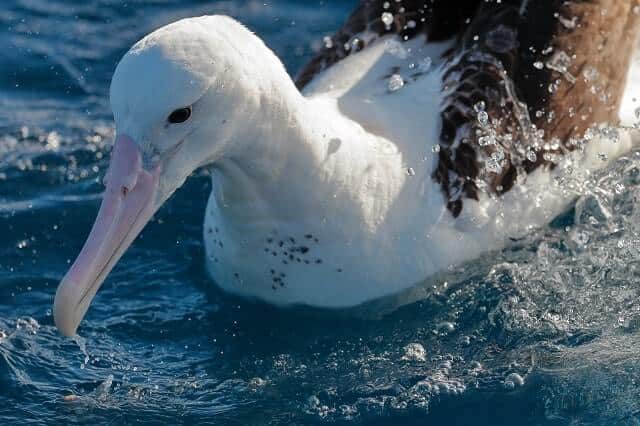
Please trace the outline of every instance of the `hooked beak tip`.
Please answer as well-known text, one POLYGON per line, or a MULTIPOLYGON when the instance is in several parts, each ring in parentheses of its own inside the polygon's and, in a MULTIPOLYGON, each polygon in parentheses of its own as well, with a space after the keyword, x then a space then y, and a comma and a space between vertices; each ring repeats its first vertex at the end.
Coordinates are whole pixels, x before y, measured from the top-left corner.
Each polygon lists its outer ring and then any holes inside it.
POLYGON ((58 288, 54 301, 53 312, 54 322, 59 331, 64 335, 68 337, 74 337, 76 333, 79 324, 77 308, 73 303, 69 293, 72 282, 63 283, 58 288))

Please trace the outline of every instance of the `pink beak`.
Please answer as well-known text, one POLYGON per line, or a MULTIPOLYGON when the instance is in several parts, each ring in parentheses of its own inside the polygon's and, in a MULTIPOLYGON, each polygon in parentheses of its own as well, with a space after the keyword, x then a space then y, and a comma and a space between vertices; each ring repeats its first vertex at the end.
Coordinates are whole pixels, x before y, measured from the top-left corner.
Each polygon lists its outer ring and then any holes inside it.
POLYGON ((86 313, 93 298, 108 274, 145 225, 151 218, 156 209, 155 204, 160 172, 159 165, 149 172, 142 167, 142 155, 134 141, 128 135, 120 135, 116 139, 109 168, 106 175, 106 188, 101 206, 92 229, 80 253, 58 287, 54 303, 54 318, 56 326, 65 335, 71 337, 75 335, 78 326, 86 313))

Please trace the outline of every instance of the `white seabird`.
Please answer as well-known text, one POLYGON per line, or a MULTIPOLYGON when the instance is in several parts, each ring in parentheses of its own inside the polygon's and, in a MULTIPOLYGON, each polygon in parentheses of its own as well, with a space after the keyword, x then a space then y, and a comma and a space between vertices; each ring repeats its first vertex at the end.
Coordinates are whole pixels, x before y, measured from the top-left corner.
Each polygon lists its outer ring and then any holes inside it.
POLYGON ((632 148, 629 135, 601 122, 616 124, 626 76, 639 29, 632 2, 559 2, 558 10, 525 1, 464 1, 455 8, 447 2, 401 1, 389 2, 364 0, 346 24, 302 72, 295 84, 273 52, 255 35, 230 17, 212 16, 185 19, 156 30, 134 45, 118 65, 109 91, 117 132, 102 205, 84 248, 60 285, 54 302, 55 323, 64 334, 73 335, 106 276, 150 218, 195 169, 206 166, 212 170, 213 188, 205 214, 204 233, 208 267, 217 284, 227 291, 279 305, 302 304, 329 308, 348 307, 400 292, 449 267, 505 246, 509 240, 547 223, 567 207, 576 194, 556 183, 567 173, 567 164, 584 176, 616 157, 632 148), (572 12, 572 26, 558 20, 558 13, 572 12), (597 13, 593 5, 608 8, 608 14, 597 13))

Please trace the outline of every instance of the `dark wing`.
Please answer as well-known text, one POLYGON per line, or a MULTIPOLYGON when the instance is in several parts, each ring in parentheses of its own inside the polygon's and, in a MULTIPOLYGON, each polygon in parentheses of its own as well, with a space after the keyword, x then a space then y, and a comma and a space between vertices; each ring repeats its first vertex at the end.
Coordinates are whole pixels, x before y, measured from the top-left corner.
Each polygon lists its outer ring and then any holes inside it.
POLYGON ((441 184, 449 208, 456 217, 461 211, 464 198, 478 199, 478 190, 501 194, 511 189, 517 180, 544 165, 552 168, 562 155, 585 145, 597 131, 614 138, 616 131, 611 128, 589 128, 604 123, 617 124, 619 110, 627 75, 638 34, 640 19, 637 0, 503 0, 499 2, 486 2, 481 5, 454 52, 450 52, 449 67, 442 82, 452 90, 443 105, 441 143, 438 165, 433 177, 441 184))
POLYGON ((447 65, 442 84, 447 95, 442 106, 442 126, 437 167, 432 177, 441 185, 448 207, 455 217, 459 215, 465 198, 478 199, 479 190, 501 194, 512 188, 516 180, 544 165, 552 168, 562 154, 583 146, 592 137, 588 127, 600 123, 616 123, 627 73, 637 37, 640 23, 639 0, 364 0, 344 25, 319 54, 299 74, 297 84, 301 89, 317 74, 383 35, 396 33, 406 40, 423 35, 426 41, 457 39, 456 47, 445 53, 447 65), (368 34, 366 42, 361 34, 368 34))
POLYGON ((479 4, 485 0, 378 0, 363 0, 339 31, 324 43, 322 50, 297 74, 296 85, 301 89, 319 73, 353 53, 361 50, 381 36, 389 34, 399 34, 405 41, 418 36, 426 36, 430 42, 450 39, 463 33, 464 28, 471 22, 479 4), (390 25, 387 19, 391 19, 390 25), (368 37, 362 37, 366 33, 368 37))

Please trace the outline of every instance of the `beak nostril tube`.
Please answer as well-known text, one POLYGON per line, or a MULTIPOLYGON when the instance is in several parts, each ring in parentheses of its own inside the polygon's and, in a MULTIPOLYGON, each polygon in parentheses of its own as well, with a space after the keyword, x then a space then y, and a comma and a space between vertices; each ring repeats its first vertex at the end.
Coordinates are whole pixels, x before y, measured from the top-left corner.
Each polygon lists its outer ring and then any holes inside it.
POLYGON ((140 151, 132 139, 126 135, 121 135, 117 138, 112 155, 115 157, 122 158, 123 162, 111 163, 104 179, 105 186, 111 186, 113 190, 118 191, 124 196, 133 190, 138 181, 139 175, 142 169, 142 161, 140 151))

